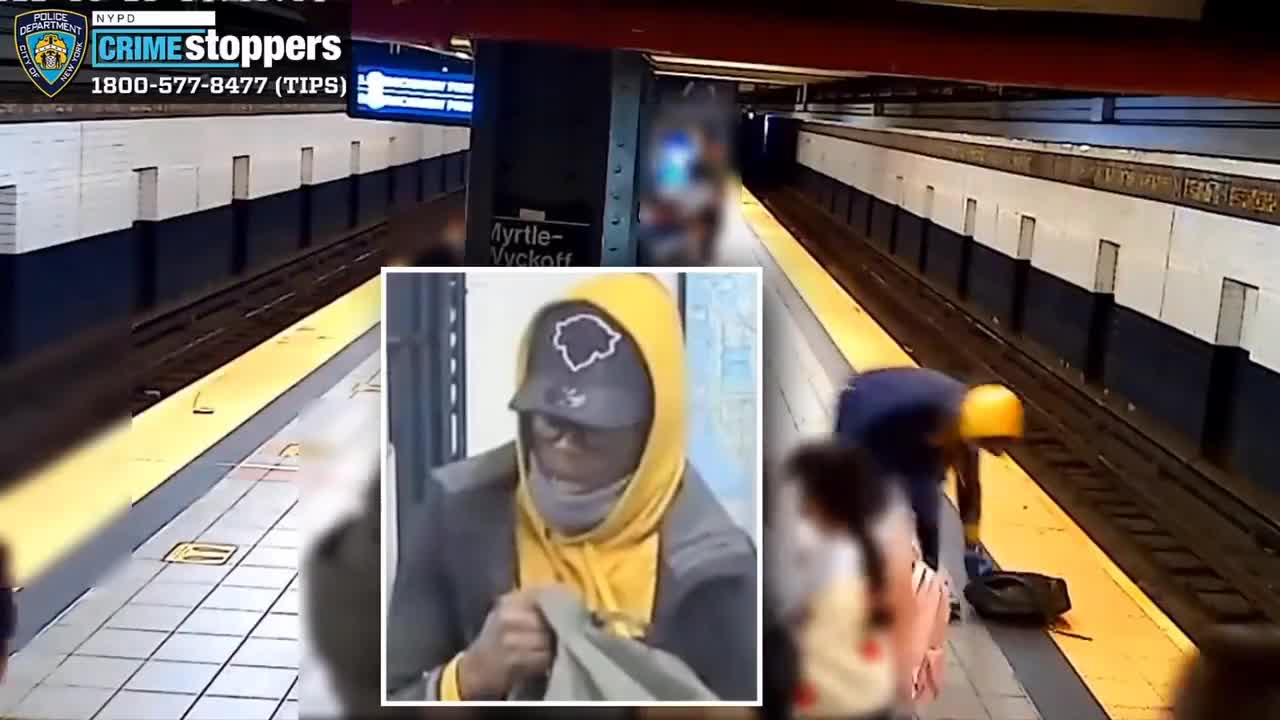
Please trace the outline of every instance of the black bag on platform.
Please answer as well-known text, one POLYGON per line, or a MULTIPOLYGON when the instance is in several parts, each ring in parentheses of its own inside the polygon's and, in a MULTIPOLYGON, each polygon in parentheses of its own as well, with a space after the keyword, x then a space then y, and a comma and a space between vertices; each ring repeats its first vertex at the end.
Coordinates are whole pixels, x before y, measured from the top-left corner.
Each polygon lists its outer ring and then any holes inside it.
POLYGON ((996 572, 971 580, 964 590, 964 596, 982 618, 1015 623, 1045 625, 1051 624, 1060 616, 1070 610, 1071 604, 1066 582, 1060 578, 1025 572, 996 572))

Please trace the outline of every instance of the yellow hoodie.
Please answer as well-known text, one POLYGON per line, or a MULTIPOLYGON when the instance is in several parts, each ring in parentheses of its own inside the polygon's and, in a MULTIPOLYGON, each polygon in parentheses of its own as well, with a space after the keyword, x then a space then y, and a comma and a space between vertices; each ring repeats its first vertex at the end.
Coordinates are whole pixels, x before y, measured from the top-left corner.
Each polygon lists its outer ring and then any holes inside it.
MULTIPOLYGON (((634 340, 647 365, 654 387, 654 414, 645 449, 625 492, 600 526, 575 537, 564 537, 549 529, 535 508, 527 486, 526 453, 518 437, 517 444, 520 471, 516 536, 520 588, 562 583, 577 589, 590 609, 607 614, 618 614, 645 623, 651 622, 657 585, 660 522, 678 490, 685 463, 685 366, 681 319, 673 296, 656 277, 646 274, 604 274, 577 285, 562 300, 585 301, 603 310, 634 340)), ((524 381, 529 341, 527 329, 517 365, 517 383, 524 381)))

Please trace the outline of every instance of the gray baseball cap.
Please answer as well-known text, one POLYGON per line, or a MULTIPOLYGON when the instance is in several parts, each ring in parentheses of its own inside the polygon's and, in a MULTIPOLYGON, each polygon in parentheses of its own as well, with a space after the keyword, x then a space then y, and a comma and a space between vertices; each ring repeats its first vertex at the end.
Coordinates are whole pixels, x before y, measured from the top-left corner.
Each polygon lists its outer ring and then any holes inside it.
POLYGON ((553 305, 538 315, 530 335, 525 379, 509 405, 513 411, 543 413, 582 426, 605 429, 622 428, 647 422, 653 414, 654 392, 647 366, 636 343, 616 321, 603 311, 590 303, 575 301, 553 305))

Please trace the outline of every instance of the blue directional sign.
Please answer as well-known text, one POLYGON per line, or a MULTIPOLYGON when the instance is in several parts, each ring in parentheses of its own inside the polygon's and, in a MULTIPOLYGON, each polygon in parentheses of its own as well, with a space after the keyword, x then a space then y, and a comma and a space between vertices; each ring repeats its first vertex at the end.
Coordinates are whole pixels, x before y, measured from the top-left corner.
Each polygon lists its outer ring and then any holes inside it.
POLYGON ((355 117, 371 119, 426 122, 435 124, 470 125, 474 98, 474 81, 469 62, 460 62, 452 56, 419 50, 390 53, 386 47, 357 43, 354 48, 348 107, 348 114, 355 117))

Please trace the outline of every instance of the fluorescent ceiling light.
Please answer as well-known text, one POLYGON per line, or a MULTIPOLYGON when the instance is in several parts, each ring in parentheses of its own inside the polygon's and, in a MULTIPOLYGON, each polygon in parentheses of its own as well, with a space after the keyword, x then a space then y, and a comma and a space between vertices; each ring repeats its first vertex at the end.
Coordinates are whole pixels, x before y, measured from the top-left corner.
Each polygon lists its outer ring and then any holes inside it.
POLYGON ((1191 20, 1201 20, 1205 0, 899 0, 905 2, 973 8, 979 9, 1040 12, 1061 12, 1131 16, 1191 20))
POLYGON ((796 75, 810 75, 820 77, 862 77, 863 73, 791 66, 753 63, 657 54, 650 54, 651 62, 660 65, 674 65, 708 67, 730 70, 741 70, 765 73, 778 73, 796 75))
POLYGON ((800 80, 766 76, 724 75, 710 73, 667 70, 657 70, 654 74, 664 76, 698 78, 703 79, 728 81, 740 83, 754 83, 758 85, 783 85, 794 86, 804 84, 800 80))

